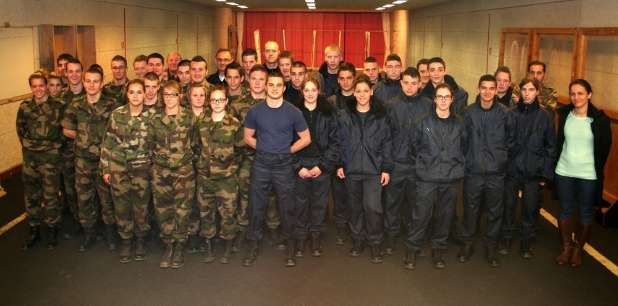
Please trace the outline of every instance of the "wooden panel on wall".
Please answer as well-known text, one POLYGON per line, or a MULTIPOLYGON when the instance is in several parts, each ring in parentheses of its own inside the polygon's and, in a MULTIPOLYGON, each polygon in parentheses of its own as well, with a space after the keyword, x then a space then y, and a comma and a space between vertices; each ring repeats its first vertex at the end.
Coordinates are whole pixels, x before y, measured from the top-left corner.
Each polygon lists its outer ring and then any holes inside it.
POLYGON ((76 54, 81 61, 85 69, 96 62, 95 30, 93 26, 77 26, 77 50, 76 54))
POLYGON ((38 25, 38 35, 39 57, 40 67, 49 71, 53 71, 55 66, 54 51, 54 25, 38 25))
POLYGON ((611 117, 612 121, 612 147, 605 169, 604 195, 604 199, 611 203, 618 201, 618 132, 618 112, 606 111, 607 115, 611 117))
POLYGON ((64 53, 68 53, 75 56, 77 53, 77 39, 76 30, 75 26, 54 26, 54 58, 56 58, 59 54, 64 53))

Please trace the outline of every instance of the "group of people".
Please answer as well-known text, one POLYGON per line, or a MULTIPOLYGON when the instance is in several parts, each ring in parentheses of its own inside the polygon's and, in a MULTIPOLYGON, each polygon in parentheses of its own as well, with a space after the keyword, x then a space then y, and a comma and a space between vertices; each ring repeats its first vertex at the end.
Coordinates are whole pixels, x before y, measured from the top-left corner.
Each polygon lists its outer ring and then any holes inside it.
POLYGON ((487 221, 481 233, 487 262, 491 267, 500 267, 499 254, 509 254, 516 227, 516 207, 521 197, 520 255, 532 259, 542 187, 552 182, 561 204, 560 227, 563 249, 555 261, 559 264, 581 265, 582 249, 589 238, 594 206, 601 201, 604 167, 612 141, 609 119, 591 103, 592 87, 582 78, 569 84, 570 103, 557 108, 557 92, 543 83, 547 66, 535 60, 528 65, 528 76, 515 85, 506 66, 479 78, 477 98, 468 106, 468 93, 449 75, 443 58, 421 59, 415 67, 404 68, 398 54, 387 55, 381 70, 375 58, 367 57, 359 74, 353 64, 344 61, 338 45, 326 46, 322 67, 313 72, 272 40, 265 44, 263 66, 252 48, 244 50, 239 64, 227 48, 216 52, 216 72, 209 76, 206 60, 198 55, 187 61, 174 51, 165 58, 157 53, 137 57, 133 63, 135 79, 127 79, 127 59, 116 55, 111 61, 112 80, 104 85, 103 69, 95 64, 84 71, 79 59, 63 53, 57 60, 57 73, 33 73, 28 80, 34 97, 21 103, 17 117, 17 132, 23 148, 23 183, 30 231, 24 249, 32 248, 41 238, 40 224, 47 225, 47 247, 56 248, 62 212, 65 203, 83 232, 79 251, 86 251, 94 244, 101 223, 109 250, 118 250, 121 263, 146 259, 145 241, 154 223, 164 246, 160 268, 181 268, 185 252, 202 254, 204 263, 216 261, 215 240, 224 242, 220 263, 229 263, 233 253, 245 247, 244 266, 255 265, 265 229, 276 246, 286 250, 285 266, 294 267, 310 242, 311 256, 321 256, 329 194, 332 198, 337 246, 351 238, 350 256, 360 256, 368 247, 371 263, 382 263, 384 255, 393 255, 400 238, 405 244, 404 268, 414 269, 421 250, 429 244, 434 268, 444 268, 449 236, 462 242, 456 259, 463 263, 471 259, 483 209, 487 211, 487 221), (459 187, 463 183, 463 217, 456 217, 459 187))

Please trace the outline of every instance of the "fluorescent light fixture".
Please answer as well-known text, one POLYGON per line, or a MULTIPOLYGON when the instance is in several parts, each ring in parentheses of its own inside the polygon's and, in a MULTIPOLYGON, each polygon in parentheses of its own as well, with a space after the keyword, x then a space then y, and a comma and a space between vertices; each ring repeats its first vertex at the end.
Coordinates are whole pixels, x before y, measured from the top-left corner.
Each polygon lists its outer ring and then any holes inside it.
POLYGON ((388 8, 394 7, 394 5, 392 4, 386 4, 381 7, 388 8))
POLYGON ((386 9, 383 7, 379 7, 374 10, 381 11, 386 9))
POLYGON ((315 0, 305 0, 306 3, 315 3, 315 0))
POLYGON ((309 10, 314 10, 317 8, 315 7, 308 7, 309 10))
POLYGON ((227 5, 236 6, 238 6, 238 4, 234 2, 226 2, 227 5))
POLYGON ((228 0, 216 0, 216 2, 225 2, 228 0))
POLYGON ((238 8, 245 9, 249 8, 248 7, 244 5, 239 5, 238 8))
POLYGON ((407 2, 407 0, 396 0, 398 1, 394 1, 391 3, 398 5, 398 4, 402 4, 407 2))

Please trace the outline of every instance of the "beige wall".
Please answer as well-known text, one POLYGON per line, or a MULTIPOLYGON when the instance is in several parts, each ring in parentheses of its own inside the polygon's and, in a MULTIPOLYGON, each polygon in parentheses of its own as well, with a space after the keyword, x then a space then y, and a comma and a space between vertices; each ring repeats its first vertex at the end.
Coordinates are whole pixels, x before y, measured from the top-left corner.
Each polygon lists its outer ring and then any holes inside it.
MULTIPOLYGON (((476 96, 476 84, 480 75, 493 72, 497 68, 499 52, 500 35, 502 28, 509 27, 613 27, 618 26, 618 1, 590 0, 556 1, 528 0, 513 1, 509 0, 468 0, 466 1, 454 1, 413 11, 411 14, 410 49, 408 63, 416 63, 417 59, 438 56, 443 57, 447 63, 447 71, 456 78, 457 82, 470 92, 470 100, 476 96)), ((559 50, 565 48, 556 48, 556 53, 549 55, 557 64, 547 71, 552 82, 551 73, 556 72, 552 80, 564 86, 565 70, 567 79, 570 73, 564 64, 565 54, 559 50)), ((617 68, 613 63, 618 61, 618 53, 614 50, 608 53, 611 65, 604 67, 601 73, 615 76, 617 68)), ((618 103, 613 101, 612 109, 618 109, 618 103)), ((597 78, 592 72, 585 77, 597 78)))
MULTIPOLYGON (((123 46, 124 36, 124 11, 126 15, 126 54, 130 64, 136 55, 159 52, 165 55, 169 52, 178 50, 184 57, 191 57, 197 54, 204 56, 210 61, 214 60, 213 49, 217 49, 213 42, 214 10, 210 7, 183 1, 145 0, 117 0, 113 1, 77 0, 0 0, 0 21, 9 23, 10 27, 0 28, 0 67, 4 68, 0 76, 0 100, 24 94, 29 92, 27 81, 28 75, 38 68, 38 46, 36 25, 41 24, 70 25, 94 25, 97 62, 105 69, 106 79, 110 79, 109 61, 115 54, 125 55, 123 46)), ((21 153, 15 130, 15 117, 18 103, 0 105, 0 173, 21 163, 21 153)))

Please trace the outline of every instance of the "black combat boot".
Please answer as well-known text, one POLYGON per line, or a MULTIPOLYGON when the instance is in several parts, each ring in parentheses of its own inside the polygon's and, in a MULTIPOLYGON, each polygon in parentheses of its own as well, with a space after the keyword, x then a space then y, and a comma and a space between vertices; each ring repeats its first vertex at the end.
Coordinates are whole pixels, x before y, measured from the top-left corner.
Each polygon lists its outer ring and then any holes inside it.
POLYGON ((212 263, 216 258, 214 250, 214 239, 204 239, 204 243, 203 245, 204 251, 204 255, 202 259, 202 262, 207 263, 212 263))
POLYGON ((258 241, 256 240, 249 240, 246 247, 246 254, 244 259, 243 260, 243 266, 248 267, 249 267, 253 266, 258 256, 259 246, 258 241))
POLYGON ((235 253, 239 252, 242 248, 246 237, 246 231, 242 226, 241 229, 238 233, 233 243, 232 248, 232 252, 235 253))
POLYGON ((22 250, 26 250, 30 249, 36 245, 40 240, 41 239, 40 234, 40 226, 36 225, 37 226, 30 226, 29 229, 29 233, 27 238, 22 247, 22 250))
POLYGON ((47 237, 46 235, 47 241, 47 249, 52 250, 56 248, 58 244, 58 238, 57 240, 58 232, 58 228, 54 226, 48 226, 47 237))
POLYGON ((434 268, 439 269, 444 269, 446 266, 445 262, 443 259, 443 250, 437 249, 433 249, 432 252, 432 258, 434 266, 434 268))
POLYGON ((295 240, 291 239, 288 240, 287 251, 287 256, 285 266, 288 267, 294 267, 296 266, 295 253, 295 240))
POLYGON ((419 252, 407 248, 406 253, 404 260, 404 264, 406 269, 410 270, 414 270, 416 266, 416 262, 417 256, 419 252))
POLYGON ((379 244, 374 244, 376 245, 371 245, 370 249, 371 253, 370 262, 375 264, 379 264, 383 262, 383 257, 381 249, 379 244))
POLYGON ((185 242, 181 242, 179 241, 175 243, 172 259, 171 269, 178 269, 184 266, 184 252, 185 242))
POLYGON ((457 256, 458 256, 458 260, 460 263, 464 263, 469 261, 473 253, 473 245, 470 243, 464 243, 461 247, 460 251, 457 256))
POLYGON ((527 259, 531 259, 534 257, 534 253, 532 252, 531 245, 529 240, 522 240, 520 244, 520 254, 522 258, 527 259))
POLYGON ((498 249, 498 253, 501 255, 505 256, 509 254, 512 244, 512 240, 510 239, 501 239, 499 243, 498 249))
POLYGON ((96 229, 93 227, 89 228, 84 228, 84 235, 80 243, 79 250, 80 252, 84 252, 89 250, 94 244, 96 240, 96 229))
POLYGON ((172 258, 174 251, 174 246, 173 242, 165 242, 165 248, 162 254, 161 260, 160 263, 160 268, 165 269, 170 268, 172 262, 172 258))
POLYGON ((319 232, 313 232, 311 233, 312 255, 314 257, 320 257, 322 254, 321 241, 321 237, 320 239, 321 233, 319 232))
POLYGON ((361 255, 364 250, 364 246, 363 241, 359 240, 353 240, 353 246, 350 251, 349 254, 349 255, 353 257, 357 257, 361 255))
POLYGON ((105 226, 105 237, 107 245, 109 251, 114 252, 117 248, 117 232, 116 227, 114 224, 110 224, 105 226))
POLYGON ((146 259, 145 237, 137 237, 135 243, 135 253, 134 260, 137 261, 142 261, 146 259))
POLYGON ((131 251, 132 245, 132 240, 130 239, 122 239, 120 246, 119 253, 120 260, 119 258, 120 263, 128 263, 132 260, 131 256, 132 250, 131 251))
POLYGON ((385 255, 391 255, 394 253, 396 241, 396 237, 392 235, 387 235, 385 240, 384 241, 384 245, 383 243, 385 255))
POLYGON ((230 258, 233 252, 232 251, 235 240, 225 240, 224 243, 224 252, 222 256, 219 261, 223 264, 227 264, 230 262, 230 258))
POLYGON ((202 243, 202 238, 197 235, 189 235, 188 240, 188 246, 187 253, 190 254, 194 254, 200 252, 203 246, 201 245, 202 243))

